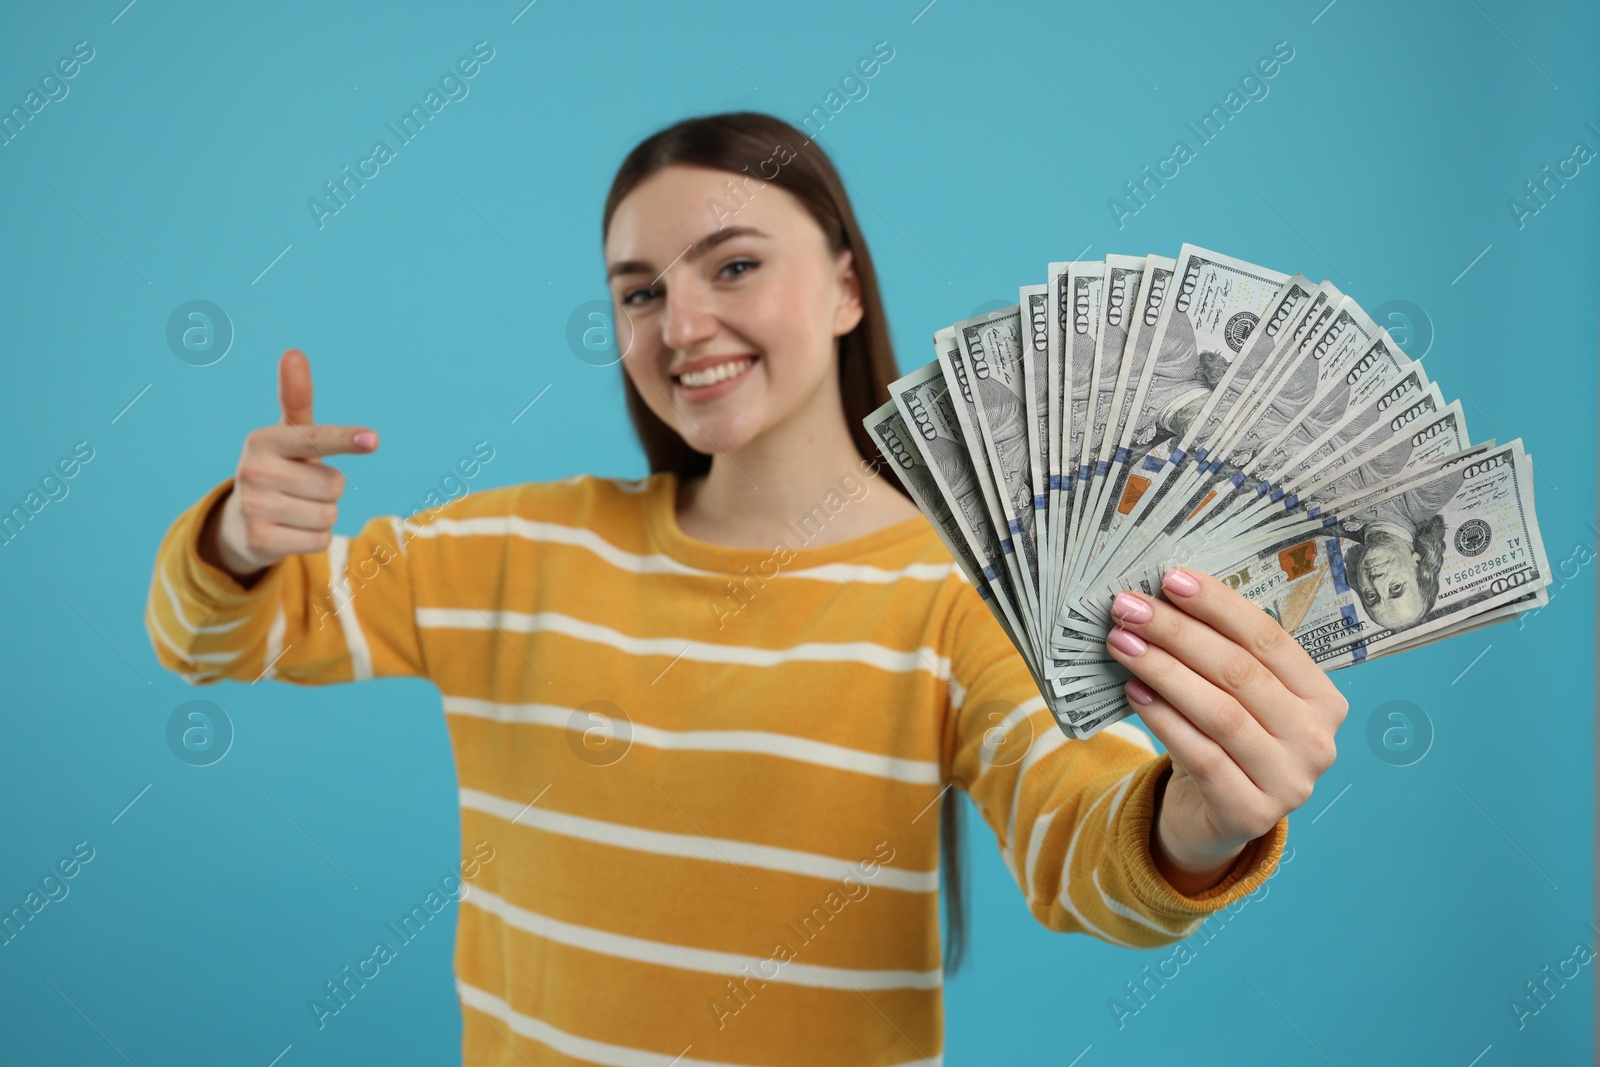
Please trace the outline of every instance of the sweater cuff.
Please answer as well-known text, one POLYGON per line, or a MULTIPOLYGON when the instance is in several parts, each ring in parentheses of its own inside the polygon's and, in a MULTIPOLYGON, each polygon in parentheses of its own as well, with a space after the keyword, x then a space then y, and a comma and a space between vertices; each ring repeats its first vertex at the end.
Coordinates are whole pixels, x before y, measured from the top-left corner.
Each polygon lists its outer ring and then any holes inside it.
POLYGON ((1150 848, 1156 786, 1171 769, 1170 753, 1162 753, 1138 768, 1120 813, 1117 837, 1122 846, 1120 851, 1128 864, 1130 883, 1141 904, 1152 914, 1186 922, 1213 914, 1256 891, 1275 871, 1287 841, 1288 815, 1280 819, 1267 833, 1247 843, 1220 884, 1191 896, 1181 893, 1158 871, 1150 848))
POLYGON ((271 567, 261 574, 250 588, 246 588, 229 572, 204 560, 199 552, 199 539, 209 512, 234 486, 236 478, 230 477, 211 490, 178 519, 177 530, 183 549, 178 562, 184 587, 198 590, 204 600, 219 611, 225 612, 259 602, 267 596, 267 587, 274 585, 274 576, 283 568, 271 567))

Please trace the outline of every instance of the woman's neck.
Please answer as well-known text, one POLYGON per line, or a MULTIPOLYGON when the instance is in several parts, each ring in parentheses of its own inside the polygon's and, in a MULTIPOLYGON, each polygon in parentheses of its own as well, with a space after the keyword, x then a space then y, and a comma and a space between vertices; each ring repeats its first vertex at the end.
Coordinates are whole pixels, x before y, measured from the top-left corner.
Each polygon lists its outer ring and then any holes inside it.
POLYGON ((709 473, 680 483, 676 511, 679 526, 690 538, 731 547, 770 548, 780 540, 794 548, 797 528, 809 535, 805 547, 818 547, 861 536, 917 515, 917 509, 889 480, 895 477, 876 456, 864 462, 844 421, 842 405, 834 401, 835 418, 793 419, 733 452, 715 452, 709 473))

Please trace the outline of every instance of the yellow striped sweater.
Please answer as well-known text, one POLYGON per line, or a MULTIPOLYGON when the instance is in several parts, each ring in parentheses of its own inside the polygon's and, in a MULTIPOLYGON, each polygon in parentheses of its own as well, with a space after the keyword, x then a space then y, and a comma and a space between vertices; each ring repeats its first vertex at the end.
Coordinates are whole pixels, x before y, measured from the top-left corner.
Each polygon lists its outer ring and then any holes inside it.
POLYGON ((157 552, 145 620, 158 661, 196 685, 267 678, 307 685, 406 675, 429 678, 441 692, 458 774, 462 841, 494 846, 460 900, 455 959, 466 1065, 939 1064, 943 1040, 937 799, 949 783, 969 792, 1034 916, 1043 926, 1141 949, 1173 943, 1265 882, 1282 854, 1288 819, 1249 846, 1219 887, 1183 896, 1155 869, 1149 849, 1155 787, 1171 763, 1129 722, 1073 742, 1058 730, 1018 653, 922 516, 835 544, 807 545, 848 499, 833 493, 770 551, 724 547, 688 537, 675 521, 676 476, 664 472, 634 481, 588 475, 484 490, 415 517, 379 516, 319 552, 287 557, 248 589, 197 554, 203 518, 234 484, 224 480, 174 521, 157 552))

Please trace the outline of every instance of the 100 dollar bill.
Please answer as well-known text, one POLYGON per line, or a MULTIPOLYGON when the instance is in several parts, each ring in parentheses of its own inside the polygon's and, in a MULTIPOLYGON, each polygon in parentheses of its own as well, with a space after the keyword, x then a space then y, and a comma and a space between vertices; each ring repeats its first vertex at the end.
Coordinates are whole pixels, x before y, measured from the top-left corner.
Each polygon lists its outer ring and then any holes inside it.
POLYGON ((1275 617, 1326 671, 1353 664, 1400 644, 1407 644, 1527 595, 1531 588, 1549 583, 1549 565, 1532 509, 1532 467, 1519 439, 1384 485, 1339 515, 1284 531, 1240 555, 1219 547, 1183 563, 1217 575, 1275 617))

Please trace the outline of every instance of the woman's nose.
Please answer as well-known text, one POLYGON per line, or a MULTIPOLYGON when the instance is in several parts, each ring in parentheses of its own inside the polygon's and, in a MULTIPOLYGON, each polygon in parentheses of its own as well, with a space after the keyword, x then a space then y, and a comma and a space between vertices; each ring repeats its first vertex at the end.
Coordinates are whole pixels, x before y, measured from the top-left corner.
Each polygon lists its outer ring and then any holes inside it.
POLYGON ((714 335, 717 323, 705 295, 697 291, 693 283, 672 287, 667 293, 662 326, 664 343, 672 349, 687 350, 714 335))

